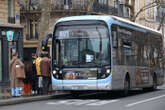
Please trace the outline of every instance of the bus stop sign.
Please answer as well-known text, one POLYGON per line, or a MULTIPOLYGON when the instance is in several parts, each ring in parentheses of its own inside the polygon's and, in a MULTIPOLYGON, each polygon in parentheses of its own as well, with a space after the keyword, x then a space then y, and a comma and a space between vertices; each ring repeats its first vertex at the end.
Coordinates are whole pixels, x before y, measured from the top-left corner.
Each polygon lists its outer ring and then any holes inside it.
POLYGON ((8 42, 9 41, 13 41, 14 33, 13 31, 7 31, 6 34, 8 42))

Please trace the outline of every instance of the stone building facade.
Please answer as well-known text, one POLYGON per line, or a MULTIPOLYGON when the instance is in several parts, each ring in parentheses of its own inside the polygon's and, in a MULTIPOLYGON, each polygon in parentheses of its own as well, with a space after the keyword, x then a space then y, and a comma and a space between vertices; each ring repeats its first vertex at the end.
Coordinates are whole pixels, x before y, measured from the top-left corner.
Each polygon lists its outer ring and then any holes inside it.
POLYGON ((0 0, 0 8, 1 6, 0 15, 0 23, 8 23, 8 4, 7 6, 8 2, 7 0, 0 0))
POLYGON ((19 0, 0 0, 0 8, 1 6, 0 13, 0 23, 3 24, 15 24, 20 25, 20 13, 19 0))

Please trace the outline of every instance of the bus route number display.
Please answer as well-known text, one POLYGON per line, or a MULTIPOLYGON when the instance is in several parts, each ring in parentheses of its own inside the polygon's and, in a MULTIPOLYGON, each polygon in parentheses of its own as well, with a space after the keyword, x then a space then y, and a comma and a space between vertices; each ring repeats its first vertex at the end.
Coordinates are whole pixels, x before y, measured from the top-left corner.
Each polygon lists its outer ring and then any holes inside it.
POLYGON ((59 38, 61 39, 65 39, 69 38, 69 31, 60 31, 59 34, 59 38))

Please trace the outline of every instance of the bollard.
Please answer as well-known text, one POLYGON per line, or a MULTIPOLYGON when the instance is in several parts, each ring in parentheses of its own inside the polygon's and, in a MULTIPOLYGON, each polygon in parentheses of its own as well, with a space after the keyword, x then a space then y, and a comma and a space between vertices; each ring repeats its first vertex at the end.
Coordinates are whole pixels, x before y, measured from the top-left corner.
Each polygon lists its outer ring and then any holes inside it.
POLYGON ((4 88, 4 98, 7 99, 7 90, 8 89, 4 88))

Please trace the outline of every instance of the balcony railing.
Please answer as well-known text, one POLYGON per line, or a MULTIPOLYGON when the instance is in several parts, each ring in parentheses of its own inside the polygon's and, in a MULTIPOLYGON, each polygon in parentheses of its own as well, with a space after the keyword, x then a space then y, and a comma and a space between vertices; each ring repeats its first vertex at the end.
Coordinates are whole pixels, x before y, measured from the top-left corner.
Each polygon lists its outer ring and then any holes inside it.
MULTIPOLYGON (((51 6, 51 10, 71 10, 84 11, 88 11, 88 9, 90 5, 90 1, 92 0, 71 0, 73 1, 67 4, 63 4, 65 3, 58 1, 60 0, 52 0, 55 2, 52 2, 51 6)), ((113 6, 108 6, 107 4, 105 5, 98 3, 100 2, 95 1, 92 7, 90 8, 93 10, 89 10, 89 11, 94 12, 101 12, 107 14, 113 14, 117 15, 117 8, 116 8, 113 6)))
MULTIPOLYGON (((58 10, 63 11, 63 10, 74 11, 85 11, 87 12, 90 5, 90 1, 92 0, 68 0, 68 2, 64 2, 64 0, 52 0, 50 10, 53 11, 60 11, 58 10)), ((117 14, 117 8, 113 7, 115 6, 110 6, 107 4, 103 4, 105 5, 98 3, 100 2, 95 1, 92 7, 90 8, 93 9, 89 11, 94 12, 100 12, 106 14, 118 15, 117 14)), ((27 5, 29 6, 22 5, 21 8, 22 6, 21 10, 24 11, 35 11, 43 9, 41 8, 41 4, 35 4, 37 5, 32 4, 34 5, 27 5)))
POLYGON ((73 0, 69 2, 65 3, 61 1, 63 0, 58 1, 60 0, 52 0, 51 7, 52 10, 64 10, 62 9, 67 10, 76 10, 87 11, 89 2, 89 0, 73 0))

